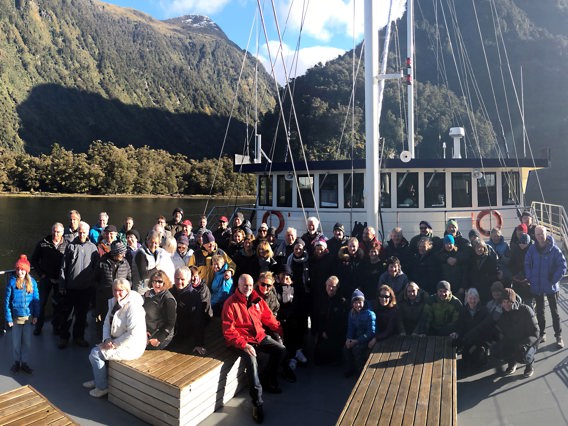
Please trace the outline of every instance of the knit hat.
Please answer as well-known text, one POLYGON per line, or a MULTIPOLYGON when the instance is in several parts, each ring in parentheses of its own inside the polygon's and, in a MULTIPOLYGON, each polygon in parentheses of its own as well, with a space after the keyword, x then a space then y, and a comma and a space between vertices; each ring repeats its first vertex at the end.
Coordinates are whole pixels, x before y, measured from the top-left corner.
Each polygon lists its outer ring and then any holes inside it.
POLYGON ((262 223, 259 228, 259 230, 261 229, 268 230, 268 225, 266 223, 262 223))
POLYGON ((228 222, 228 220, 226 216, 221 216, 219 219, 220 222, 228 222))
POLYGON ((357 300, 365 300, 365 296, 364 296, 363 292, 358 289, 356 289, 352 294, 351 301, 352 303, 357 300))
POLYGON ((21 254, 15 265, 15 269, 19 268, 26 271, 26 273, 30 273, 31 267, 30 263, 25 254, 21 254))
POLYGON ((125 245, 119 240, 116 240, 111 243, 110 254, 112 256, 116 256, 121 254, 125 254, 127 250, 125 245))
POLYGON ((436 288, 438 289, 436 290, 444 289, 450 291, 451 291, 451 286, 449 282, 444 280, 438 282, 436 288))
POLYGON ((283 264, 279 266, 278 270, 278 274, 283 273, 287 275, 292 276, 293 274, 291 266, 287 264, 283 264))
POLYGON ((118 232, 116 226, 112 225, 109 225, 105 227, 104 232, 118 232))
POLYGON ((431 224, 427 221, 425 220, 423 220, 419 222, 419 226, 425 225, 423 226, 425 226, 429 229, 433 229, 432 228, 431 224))
POLYGON ((188 226, 192 226, 192 222, 189 220, 187 219, 183 221, 182 224, 188 226))
POLYGON ((455 244, 455 240, 453 236, 449 234, 448 234, 444 236, 444 241, 443 239, 444 244, 455 244))
POLYGON ((181 234, 183 235, 178 236, 177 241, 178 244, 183 244, 187 246, 189 245, 189 238, 185 235, 181 234))
POLYGON ((207 231, 205 232, 204 232, 202 236, 202 240, 203 244, 205 244, 215 242, 215 238, 212 233, 213 232, 207 231))
POLYGON ((531 212, 529 211, 524 211, 521 216, 521 217, 526 216, 527 216, 532 218, 533 216, 531 212))
POLYGON ((526 234, 528 233, 528 229, 527 225, 523 223, 517 226, 516 230, 519 230, 526 234))
POLYGON ((338 222, 338 223, 335 224, 333 228, 334 232, 336 230, 342 230, 340 231, 345 232, 345 230, 344 225, 338 222))
POLYGON ((451 225, 453 225, 457 231, 459 229, 457 221, 454 219, 449 219, 446 224, 446 229, 451 225))
POLYGON ((519 241, 519 243, 522 244, 530 244, 531 240, 530 236, 526 233, 524 233, 520 236, 519 241))
POLYGON ((478 238, 480 237, 480 233, 477 230, 473 229, 469 231, 468 236, 470 238, 474 237, 478 238))
POLYGON ((268 228, 268 230, 267 235, 270 236, 274 236, 278 235, 276 233, 276 228, 272 226, 268 228))
POLYGON ((512 302, 516 302, 517 296, 514 290, 510 288, 505 288, 503 291, 503 300, 508 300, 512 302))
POLYGON ((317 245, 324 247, 322 248, 327 249, 327 242, 324 240, 326 239, 322 237, 314 240, 312 244, 313 244, 314 247, 319 246, 317 245))
POLYGON ((127 231, 126 236, 133 235, 135 236, 138 241, 140 240, 140 236, 139 232, 135 229, 130 229, 132 230, 127 231))
POLYGON ((240 212, 239 212, 235 214, 235 217, 239 218, 242 221, 244 221, 244 215, 240 212))
POLYGON ((305 242, 301 238, 297 238, 295 242, 294 241, 294 246, 297 245, 301 245, 303 249, 304 246, 305 248, 305 242))
POLYGON ((183 217, 184 212, 183 211, 180 207, 176 207, 173 211, 172 215, 173 217, 176 213, 180 213, 183 217))

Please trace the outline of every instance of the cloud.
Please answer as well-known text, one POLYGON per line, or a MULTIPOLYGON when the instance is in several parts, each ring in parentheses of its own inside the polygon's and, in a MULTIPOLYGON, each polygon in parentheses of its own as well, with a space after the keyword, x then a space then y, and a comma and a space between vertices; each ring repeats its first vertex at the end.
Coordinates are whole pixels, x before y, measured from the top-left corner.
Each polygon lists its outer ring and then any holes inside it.
POLYGON ((281 53, 279 50, 279 41, 269 41, 270 53, 270 58, 265 44, 258 58, 264 66, 267 71, 272 75, 272 68, 270 60, 271 59, 274 64, 274 73, 278 82, 283 86, 286 81, 286 75, 290 78, 305 74, 306 70, 312 67, 318 63, 324 63, 345 53, 343 49, 327 46, 316 46, 301 48, 296 55, 296 51, 284 43, 281 53), (283 61, 286 66, 286 73, 283 65, 283 61))
MULTIPOLYGON (((307 35, 324 42, 330 41, 334 35, 338 34, 344 37, 361 38, 364 31, 364 22, 363 18, 364 0, 310 0, 309 3, 297 0, 286 0, 280 4, 279 11, 280 18, 284 23, 288 18, 288 25, 296 30, 302 28, 307 35)), ((399 19, 405 11, 406 0, 384 0, 375 2, 379 5, 375 9, 379 26, 384 27, 388 20, 388 5, 392 3, 392 19, 399 19)))
POLYGON ((166 13, 171 16, 177 16, 190 13, 193 14, 204 14, 209 15, 214 14, 220 11, 228 4, 230 0, 162 0, 161 4, 166 13))

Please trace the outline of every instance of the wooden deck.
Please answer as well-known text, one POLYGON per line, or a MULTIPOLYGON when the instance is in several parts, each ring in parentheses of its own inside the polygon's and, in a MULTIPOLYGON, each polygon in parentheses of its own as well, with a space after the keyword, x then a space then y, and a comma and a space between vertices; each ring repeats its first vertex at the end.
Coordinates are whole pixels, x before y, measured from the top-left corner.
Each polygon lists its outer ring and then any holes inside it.
POLYGON ((244 366, 239 357, 225 346, 224 340, 220 335, 207 346, 208 355, 204 357, 177 353, 166 350, 158 351, 146 351, 142 357, 133 361, 111 361, 109 369, 109 401, 148 423, 156 425, 195 425, 222 406, 236 394, 245 383, 244 366))
POLYGON ((457 412, 456 355, 450 338, 442 337, 406 337, 398 336, 376 344, 339 418, 337 425, 457 425, 457 412))
POLYGON ((53 405, 40 393, 30 385, 26 385, 16 389, 0 394, 0 424, 4 426, 11 425, 78 425, 74 421, 53 405))

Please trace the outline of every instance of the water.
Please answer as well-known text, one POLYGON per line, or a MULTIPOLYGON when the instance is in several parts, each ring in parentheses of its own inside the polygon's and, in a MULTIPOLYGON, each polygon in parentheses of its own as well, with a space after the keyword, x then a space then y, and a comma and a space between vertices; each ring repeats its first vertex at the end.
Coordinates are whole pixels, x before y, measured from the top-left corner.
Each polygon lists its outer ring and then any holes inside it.
MULTIPOLYGON (((190 219, 195 227, 206 206, 207 199, 183 199, 171 197, 138 198, 132 197, 22 197, 2 196, 0 200, 0 235, 3 241, 0 245, 0 270, 12 269, 20 253, 31 255, 37 242, 50 233, 52 224, 58 221, 68 226, 68 211, 74 209, 80 212, 84 221, 94 225, 97 221, 99 212, 105 211, 110 215, 109 223, 120 229, 126 216, 134 217, 135 227, 142 236, 154 225, 157 217, 163 215, 169 220, 175 207, 181 207, 184 211, 184 219, 190 219)), ((216 205, 220 210, 214 213, 218 215, 229 215, 233 212, 234 200, 220 199, 211 199, 208 204, 207 213, 216 205)), ((240 204, 250 203, 254 200, 239 200, 240 204)), ((211 228, 215 229, 217 223, 210 223, 211 228)))

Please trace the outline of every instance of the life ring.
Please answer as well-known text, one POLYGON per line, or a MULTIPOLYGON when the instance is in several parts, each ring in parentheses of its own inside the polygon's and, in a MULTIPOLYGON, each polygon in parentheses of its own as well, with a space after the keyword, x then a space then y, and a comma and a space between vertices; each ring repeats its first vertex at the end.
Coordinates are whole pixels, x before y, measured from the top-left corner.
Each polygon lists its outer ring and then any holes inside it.
POLYGON ((478 215, 476 221, 476 227, 480 233, 482 235, 487 237, 490 236, 490 230, 487 230, 482 227, 481 222, 484 217, 490 214, 494 217, 496 222, 495 227, 500 228, 502 227, 503 221, 502 216, 500 212, 496 210, 482 210, 478 215))
POLYGON ((276 234, 280 234, 284 228, 285 224, 285 221, 283 216, 281 212, 279 211, 266 211, 262 218, 262 223, 267 223, 268 225, 268 220, 271 215, 275 215, 278 219, 279 223, 277 228, 276 229, 276 234))

